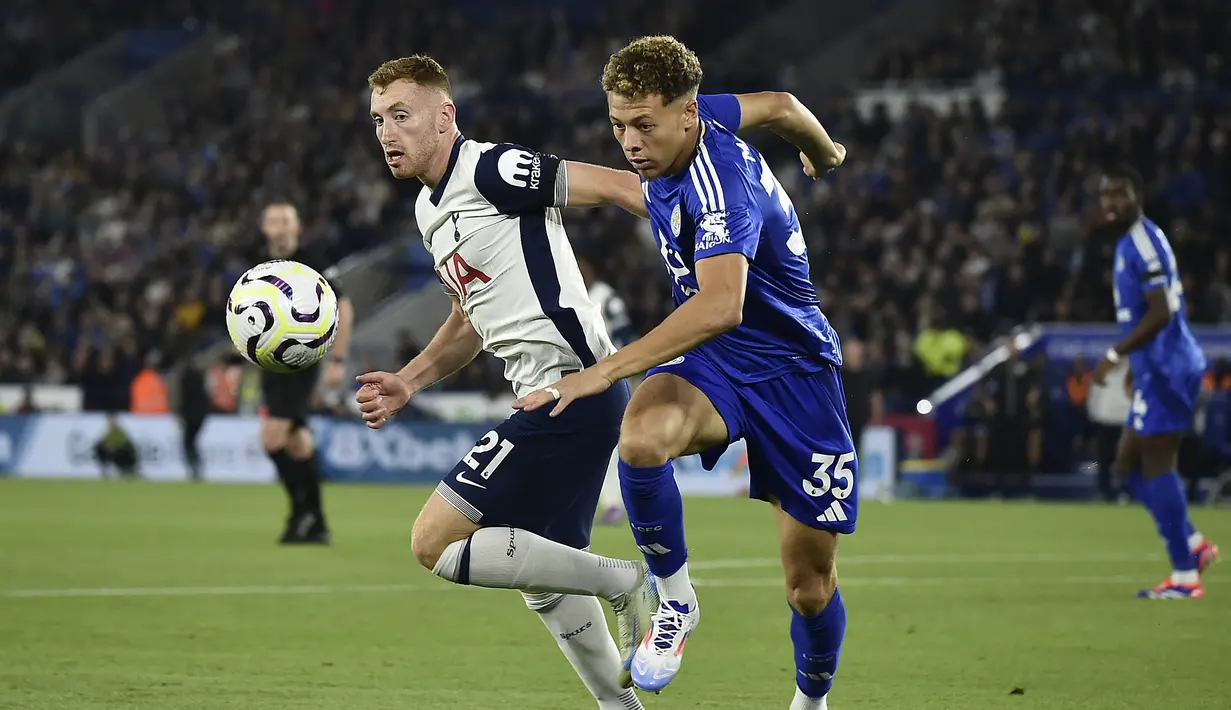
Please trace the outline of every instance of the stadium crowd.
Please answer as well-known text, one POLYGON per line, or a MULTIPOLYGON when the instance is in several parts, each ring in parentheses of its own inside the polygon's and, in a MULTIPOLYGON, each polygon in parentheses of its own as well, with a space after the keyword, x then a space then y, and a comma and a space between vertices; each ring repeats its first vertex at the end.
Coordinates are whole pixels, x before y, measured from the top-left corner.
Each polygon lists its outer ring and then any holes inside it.
MULTIPOLYGON (((574 109, 579 95, 593 106, 595 75, 612 44, 648 26, 706 43, 722 39, 690 21, 695 9, 642 1, 599 8, 588 2, 542 2, 556 11, 537 14, 538 24, 494 1, 472 0, 443 10, 438 4, 382 1, 361 4, 272 0, 259 3, 135 3, 123 13, 74 14, 69 33, 79 50, 123 27, 191 18, 238 34, 237 50, 217 56, 190 101, 174 108, 169 135, 139 135, 85 154, 70 135, 63 145, 7 141, 0 149, 0 258, 6 307, 0 317, 0 382, 81 382, 89 409, 127 409, 130 381, 146 362, 172 363, 196 339, 184 337, 219 325, 229 284, 252 261, 261 241, 255 230, 258 209, 270 199, 289 199, 301 207, 307 242, 323 245, 335 260, 404 230, 416 185, 405 190, 388 179, 373 140, 366 108, 366 75, 384 59, 411 51, 432 54, 450 68, 466 131, 536 145, 587 141, 569 134, 570 122, 542 121, 540 117, 574 109)), ((8 34, 21 38, 19 53, 3 53, 4 84, 13 88, 68 59, 66 38, 56 31, 59 2, 19 5, 6 17, 8 34)), ((719 29, 732 30, 734 13, 722 13, 719 29)), ((752 11, 769 9, 775 2, 753 3, 752 11)))
MULTIPOLYGON (((384 0, 359 6, 322 0, 296 15, 287 0, 256 4, 182 5, 241 35, 239 50, 221 57, 192 103, 179 108, 169 140, 152 144, 135 137, 87 157, 73 148, 10 144, 0 156, 0 262, 8 307, 0 317, 0 380, 95 382, 93 406, 123 409, 127 381, 153 353, 174 359, 181 335, 218 322, 226 288, 256 247, 255 211, 268 198, 287 196, 303 208, 308 240, 327 243, 336 258, 404 229, 410 195, 385 178, 365 114, 363 76, 386 57, 418 50, 439 57, 453 77, 461 125, 468 135, 541 147, 570 158, 624 165, 609 131, 596 77, 612 45, 643 31, 674 32, 703 52, 773 2, 738 3, 697 23, 696 6, 645 1, 607 5, 556 0, 534 26, 482 0, 417 12, 384 0)), ((1200 322, 1231 322, 1231 247, 1219 237, 1231 224, 1226 202, 1231 126, 1224 52, 1212 27, 1226 26, 1227 10, 1216 2, 1151 3, 1105 0, 1073 2, 978 2, 962 27, 913 48, 893 48, 870 76, 873 80, 966 80, 990 72, 1006 90, 1003 112, 976 101, 947 114, 915 106, 896 118, 884 108, 862 113, 849 98, 812 108, 851 155, 843 169, 817 184, 803 180, 790 147, 774 137, 753 136, 795 199, 826 309, 846 341, 863 340, 863 366, 876 375, 890 409, 903 408, 967 363, 1010 327, 1028 321, 1111 321, 1109 235, 1104 233, 1092 198, 1099 165, 1129 161, 1147 173, 1149 212, 1168 229, 1185 275, 1191 315, 1200 322)), ((613 209, 567 214, 576 248, 624 298, 639 333, 659 322, 670 306, 666 278, 642 225, 613 209)), ((498 363, 483 357, 448 386, 504 392, 498 363)), ((711 73, 704 90, 721 91, 722 78, 711 73)))

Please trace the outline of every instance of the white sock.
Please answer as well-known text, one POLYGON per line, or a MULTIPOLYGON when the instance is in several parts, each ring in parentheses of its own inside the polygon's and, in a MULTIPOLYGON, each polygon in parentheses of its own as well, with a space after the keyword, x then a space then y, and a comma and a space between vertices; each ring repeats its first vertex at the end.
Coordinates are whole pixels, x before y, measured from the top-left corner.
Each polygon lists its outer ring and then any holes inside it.
POLYGON ((690 580, 686 562, 677 572, 665 578, 655 577, 660 595, 663 599, 677 601, 688 605, 690 609, 695 609, 697 602, 694 589, 690 580))
POLYGON ((1199 581, 1199 574, 1197 570, 1187 570, 1181 571, 1177 570, 1172 572, 1171 579, 1172 583, 1188 585, 1194 584, 1199 581))
POLYGON ((618 472, 618 454, 613 452, 600 494, 600 504, 603 509, 614 507, 624 508, 618 472))
POLYGON ((789 710, 827 710, 826 696, 816 698, 812 698, 806 695, 797 686, 794 698, 790 706, 789 710))
POLYGON ((560 544, 524 530, 506 527, 489 527, 478 530, 467 540, 457 541, 446 547, 432 572, 448 580, 482 587, 527 590, 598 596, 610 600, 629 591, 641 582, 636 562, 607 558, 560 544), (467 546, 469 551, 469 569, 461 570, 461 562, 467 546))
POLYGON ((609 631, 603 609, 598 599, 592 596, 523 593, 528 607, 537 612, 545 625, 555 638, 561 650, 583 682, 597 701, 599 710, 644 710, 633 688, 622 688, 618 678, 623 664, 618 649, 609 631))
POLYGON ((1206 541, 1202 533, 1198 532, 1194 532, 1188 539, 1189 549, 1194 551, 1206 541))

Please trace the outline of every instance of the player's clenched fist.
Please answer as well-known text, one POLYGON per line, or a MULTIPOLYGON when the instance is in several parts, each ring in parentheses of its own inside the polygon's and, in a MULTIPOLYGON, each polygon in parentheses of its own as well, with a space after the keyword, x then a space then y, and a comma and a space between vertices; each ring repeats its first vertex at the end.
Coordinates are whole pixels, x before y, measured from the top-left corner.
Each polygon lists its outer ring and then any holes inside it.
POLYGON ((355 394, 362 417, 370 429, 379 429, 406 405, 411 395, 410 389, 406 382, 395 374, 386 372, 373 372, 357 376, 356 381, 362 385, 355 394))
POLYGON ((809 178, 818 179, 822 177, 843 164, 846 158, 847 152, 845 147, 842 143, 833 142, 837 153, 830 161, 831 165, 826 166, 823 170, 818 170, 811 159, 808 156, 801 152, 799 156, 805 173, 809 178))

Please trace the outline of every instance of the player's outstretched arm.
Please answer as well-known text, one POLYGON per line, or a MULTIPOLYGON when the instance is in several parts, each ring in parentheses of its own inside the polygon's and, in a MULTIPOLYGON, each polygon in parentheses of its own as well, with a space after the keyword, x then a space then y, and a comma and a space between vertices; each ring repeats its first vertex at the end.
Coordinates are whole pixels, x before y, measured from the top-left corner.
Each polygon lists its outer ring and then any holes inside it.
POLYGON ((380 429, 407 404, 411 396, 459 370, 474 359, 482 348, 482 341, 456 300, 450 314, 426 348, 397 373, 379 372, 364 373, 355 379, 362 385, 355 394, 362 417, 371 429, 380 429))
POLYGON ((679 356, 741 324, 748 269, 748 259, 741 253, 725 253, 699 260, 695 266, 700 290, 680 306, 661 323, 643 337, 578 373, 571 374, 551 386, 531 393, 514 402, 514 408, 530 411, 553 404, 550 415, 556 416, 577 399, 602 392, 618 380, 642 373, 655 366, 679 356))
POLYGON ((741 324, 747 279, 748 261, 742 253, 726 253, 698 260, 695 267, 699 291, 643 337, 599 362, 595 366, 613 381, 643 373, 651 368, 684 354, 741 324))
POLYGON ((344 376, 343 368, 348 357, 354 316, 352 301, 347 296, 339 296, 338 301, 338 316, 337 335, 328 355, 330 359, 325 371, 324 380, 325 386, 334 387, 340 384, 344 376))
POLYGON ((412 395, 455 373, 474 360, 482 349, 482 340, 458 303, 454 299, 451 313, 424 350, 399 371, 398 375, 409 387, 412 395))
POLYGON ((619 170, 576 161, 563 161, 561 171, 567 183, 567 199, 564 207, 590 207, 606 205, 618 206, 635 215, 648 219, 648 213, 644 201, 640 179, 636 174, 630 171, 619 170))
POLYGON ((846 147, 834 142, 814 114, 791 93, 771 91, 736 95, 741 110, 740 129, 757 128, 767 128, 782 137, 800 150, 805 169, 810 177, 817 178, 840 166, 846 158, 846 147))

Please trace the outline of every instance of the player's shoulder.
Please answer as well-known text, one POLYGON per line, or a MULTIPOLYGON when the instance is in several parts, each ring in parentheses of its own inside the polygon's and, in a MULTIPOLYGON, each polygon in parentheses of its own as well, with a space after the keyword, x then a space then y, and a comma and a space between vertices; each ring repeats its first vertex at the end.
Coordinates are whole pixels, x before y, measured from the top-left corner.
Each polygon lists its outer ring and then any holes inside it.
POLYGON ((752 187, 759 179, 755 168, 759 165, 759 156, 752 154, 751 148, 730 133, 708 125, 698 144, 697 154, 689 167, 684 190, 691 208, 702 212, 721 211, 740 206, 755 207, 756 201, 752 187))
POLYGON ((739 130, 742 119, 742 109, 738 97, 733 94, 699 94, 697 98, 698 112, 702 120, 714 123, 726 130, 732 132, 739 130))
POLYGON ((1158 226, 1147 218, 1143 217, 1130 227, 1120 240, 1120 245, 1128 254, 1139 258, 1147 263, 1154 263, 1159 261, 1159 250, 1166 237, 1158 226))

